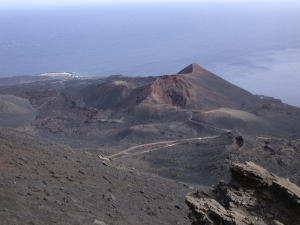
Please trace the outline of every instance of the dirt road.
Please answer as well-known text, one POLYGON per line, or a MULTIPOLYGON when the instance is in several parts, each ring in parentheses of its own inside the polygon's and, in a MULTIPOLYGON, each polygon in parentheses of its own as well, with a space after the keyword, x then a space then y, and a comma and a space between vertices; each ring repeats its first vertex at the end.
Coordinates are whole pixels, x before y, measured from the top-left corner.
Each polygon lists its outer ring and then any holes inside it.
POLYGON ((207 139, 214 138, 217 136, 209 136, 205 137, 190 138, 186 139, 180 139, 169 141, 163 141, 150 143, 139 145, 133 146, 127 149, 115 154, 108 156, 110 159, 123 154, 126 154, 131 151, 138 148, 142 147, 146 147, 155 145, 164 144, 172 144, 176 143, 177 144, 184 141, 195 140, 202 140, 207 139))

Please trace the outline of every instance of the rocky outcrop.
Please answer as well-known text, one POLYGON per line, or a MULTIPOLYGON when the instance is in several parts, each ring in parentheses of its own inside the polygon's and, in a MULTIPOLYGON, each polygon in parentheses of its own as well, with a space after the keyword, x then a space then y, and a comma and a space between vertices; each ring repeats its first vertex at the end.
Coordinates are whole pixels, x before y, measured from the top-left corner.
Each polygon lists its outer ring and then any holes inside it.
POLYGON ((190 106, 193 105, 193 96, 194 88, 184 76, 180 75, 165 75, 167 76, 162 76, 155 80, 151 85, 151 93, 150 97, 152 100, 154 102, 172 105, 174 106, 178 106, 182 108, 185 108, 190 106))
POLYGON ((192 225, 283 225, 296 225, 300 224, 300 188, 286 179, 277 176, 269 172, 263 168, 251 162, 247 162, 244 164, 231 164, 230 171, 233 179, 228 183, 220 181, 218 185, 211 190, 200 189, 195 193, 190 193, 186 198, 186 202, 192 212, 189 215, 192 225))

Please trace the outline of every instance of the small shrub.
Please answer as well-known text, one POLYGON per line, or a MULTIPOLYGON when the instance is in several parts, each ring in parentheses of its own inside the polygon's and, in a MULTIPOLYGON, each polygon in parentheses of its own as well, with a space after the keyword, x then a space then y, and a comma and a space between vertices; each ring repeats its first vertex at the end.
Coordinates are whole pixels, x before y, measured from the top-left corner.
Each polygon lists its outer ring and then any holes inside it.
POLYGON ((174 178, 179 177, 179 173, 175 173, 173 176, 174 178))

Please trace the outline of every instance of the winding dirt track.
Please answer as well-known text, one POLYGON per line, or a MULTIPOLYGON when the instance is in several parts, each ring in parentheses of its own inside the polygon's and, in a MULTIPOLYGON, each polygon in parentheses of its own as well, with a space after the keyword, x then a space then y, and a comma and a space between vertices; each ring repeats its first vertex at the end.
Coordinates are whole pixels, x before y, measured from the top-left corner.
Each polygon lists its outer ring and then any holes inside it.
MULTIPOLYGON (((200 140, 214 138, 218 136, 208 136, 206 137, 201 137, 184 139, 180 139, 169 141, 163 141, 150 143, 139 145, 133 146, 127 149, 115 154, 108 156, 109 159, 114 158, 114 157, 126 154, 131 151, 138 148, 142 147, 146 147, 155 145, 164 144, 178 144, 184 141, 195 140, 200 140)), ((202 123, 192 120, 192 113, 190 110, 190 116, 188 120, 189 121, 198 125, 205 126, 212 129, 223 132, 231 132, 231 130, 228 130, 220 128, 202 123)), ((139 154, 145 153, 150 151, 146 151, 139 154)), ((167 147, 169 146, 164 146, 167 147)))
POLYGON ((168 144, 179 143, 184 141, 193 140, 200 140, 214 138, 218 136, 208 136, 206 137, 202 137, 192 138, 176 140, 168 141, 163 141, 150 143, 134 146, 131 147, 118 153, 108 156, 110 159, 123 154, 126 154, 131 151, 137 148, 143 147, 156 145, 161 144, 168 144))
POLYGON ((189 121, 193 123, 207 127, 218 131, 226 132, 230 132, 233 130, 228 130, 221 128, 217 127, 202 123, 194 121, 195 120, 190 119, 189 121))

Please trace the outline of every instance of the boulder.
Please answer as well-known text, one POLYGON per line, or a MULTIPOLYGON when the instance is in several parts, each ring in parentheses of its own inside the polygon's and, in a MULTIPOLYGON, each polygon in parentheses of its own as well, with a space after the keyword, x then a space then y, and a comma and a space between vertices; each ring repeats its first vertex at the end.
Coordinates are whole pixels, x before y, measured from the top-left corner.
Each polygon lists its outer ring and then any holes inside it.
POLYGON ((232 178, 230 182, 220 181, 219 184, 209 191, 201 188, 196 192, 188 194, 186 198, 186 202, 191 211, 189 217, 193 225, 274 225, 284 224, 287 225, 296 225, 300 224, 300 188, 286 179, 277 176, 269 172, 263 168, 251 162, 247 162, 243 164, 233 163, 230 168, 232 178))

